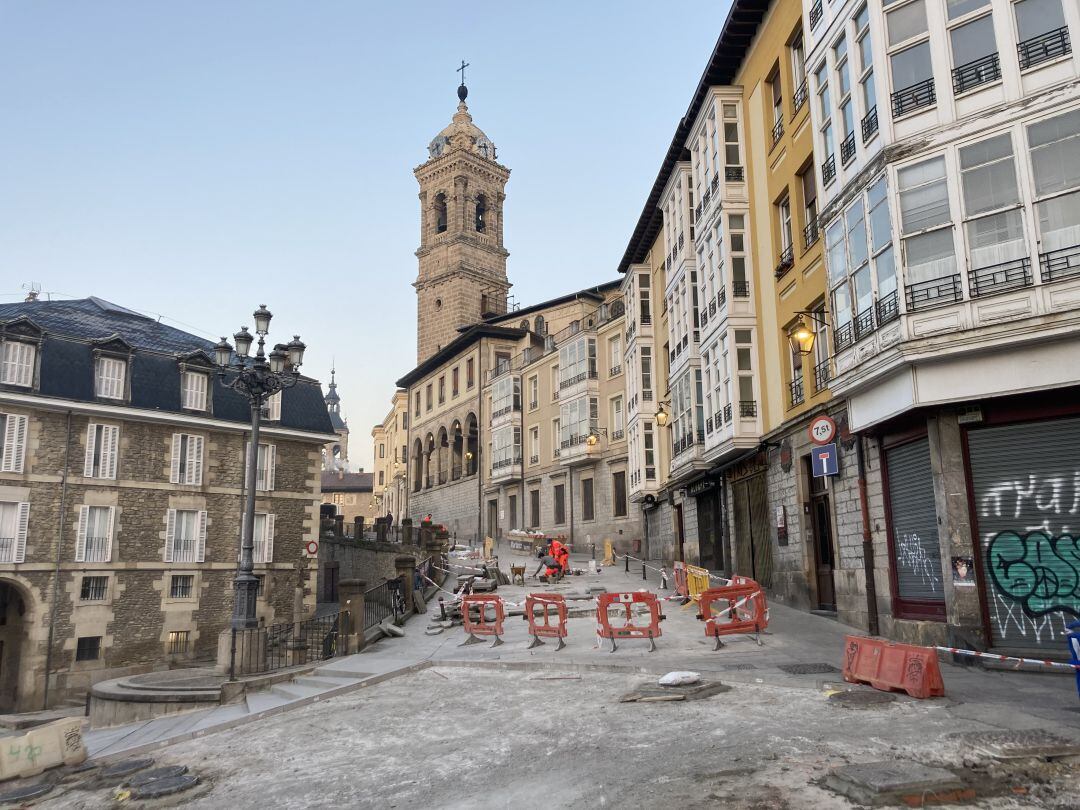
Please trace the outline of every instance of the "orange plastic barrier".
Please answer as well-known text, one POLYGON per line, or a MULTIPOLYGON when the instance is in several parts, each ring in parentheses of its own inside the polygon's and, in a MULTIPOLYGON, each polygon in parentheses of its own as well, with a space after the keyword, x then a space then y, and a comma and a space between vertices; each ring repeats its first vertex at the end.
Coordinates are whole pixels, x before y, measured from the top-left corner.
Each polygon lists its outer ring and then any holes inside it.
POLYGON ((843 675, 845 681, 855 683, 865 683, 884 691, 902 691, 916 698, 944 696, 944 687, 940 672, 936 651, 930 648, 889 642, 884 640, 852 636, 846 636, 843 675))
POLYGON ((754 633, 760 646, 760 633, 767 627, 768 619, 766 600, 763 590, 756 581, 739 576, 740 583, 707 590, 700 595, 698 619, 705 621, 705 635, 716 638, 715 651, 723 646, 721 635, 754 633), (714 613, 712 606, 716 602, 725 602, 724 606, 714 613))
POLYGON ((479 643, 483 640, 476 636, 494 636, 496 641, 490 646, 494 647, 504 644, 500 637, 503 633, 503 623, 505 616, 504 606, 501 597, 493 594, 469 594, 462 599, 461 612, 464 628, 468 634, 467 638, 460 646, 479 643), (489 606, 494 608, 494 619, 489 621, 488 614, 489 606))
POLYGON ((597 605, 598 635, 602 638, 611 639, 612 644, 611 653, 617 649, 616 639, 627 639, 648 638, 650 642, 649 652, 655 651, 656 647, 654 639, 662 634, 658 623, 666 617, 661 615, 657 594, 642 592, 608 593, 599 594, 597 605), (649 615, 649 624, 643 625, 634 623, 633 606, 637 604, 645 604, 649 615), (623 607, 625 623, 620 626, 612 627, 608 608, 614 605, 623 607))
POLYGON ((688 587, 687 574, 684 562, 676 561, 673 564, 674 569, 675 591, 686 600, 689 600, 689 592, 688 587))
POLYGON ((529 633, 534 637, 527 650, 544 644, 540 637, 554 637, 558 639, 556 651, 561 650, 565 645, 564 639, 567 635, 566 625, 568 613, 564 597, 557 594, 529 593, 526 598, 524 617, 529 622, 529 633))

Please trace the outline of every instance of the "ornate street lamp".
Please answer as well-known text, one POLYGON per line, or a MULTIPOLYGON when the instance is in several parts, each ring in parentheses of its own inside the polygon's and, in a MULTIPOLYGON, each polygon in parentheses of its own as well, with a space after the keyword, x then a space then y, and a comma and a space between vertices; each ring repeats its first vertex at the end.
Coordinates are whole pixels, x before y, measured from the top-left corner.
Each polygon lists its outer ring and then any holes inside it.
POLYGON ((666 426, 670 418, 669 413, 665 410, 664 403, 660 402, 657 410, 654 416, 657 425, 661 427, 666 426))
POLYGON ((813 351, 816 338, 816 330, 810 327, 805 323, 804 316, 810 318, 814 323, 827 327, 827 323, 823 316, 824 312, 799 311, 794 314, 799 316, 788 330, 788 339, 792 352, 804 356, 809 356, 813 351))
POLYGON ((586 444, 589 449, 595 446, 599 443, 601 434, 607 437, 608 433, 606 428, 592 427, 586 438, 586 444))
POLYGON ((268 356, 265 352, 265 341, 272 315, 265 305, 260 305, 253 315, 258 339, 256 355, 249 357, 254 339, 245 326, 234 335, 235 351, 223 336, 214 349, 220 384, 245 396, 249 401, 251 413, 251 433, 246 462, 245 504, 242 522, 240 557, 234 582, 235 596, 232 628, 239 630, 257 627, 257 599, 258 581, 253 572, 253 533, 260 429, 263 407, 267 399, 274 394, 297 384, 305 348, 298 335, 287 345, 277 344, 268 356))

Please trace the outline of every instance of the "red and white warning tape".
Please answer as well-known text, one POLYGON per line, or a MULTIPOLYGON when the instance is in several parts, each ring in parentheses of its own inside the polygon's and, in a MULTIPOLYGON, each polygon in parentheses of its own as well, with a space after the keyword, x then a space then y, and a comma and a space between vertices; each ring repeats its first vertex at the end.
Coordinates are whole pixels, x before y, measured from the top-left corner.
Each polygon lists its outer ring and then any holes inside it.
POLYGON ((1043 666, 1070 669, 1075 671, 1080 670, 1080 664, 1065 663, 1046 660, 1009 656, 955 648, 937 646, 932 649, 962 655, 966 655, 1000 661, 1014 661, 1019 665, 1024 663, 1043 666))

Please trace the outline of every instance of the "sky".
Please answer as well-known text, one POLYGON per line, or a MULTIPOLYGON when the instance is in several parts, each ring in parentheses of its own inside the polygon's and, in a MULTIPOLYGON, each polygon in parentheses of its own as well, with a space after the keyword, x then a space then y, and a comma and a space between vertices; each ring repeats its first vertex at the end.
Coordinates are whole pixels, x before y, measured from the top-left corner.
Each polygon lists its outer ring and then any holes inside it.
POLYGON ((563 0, 474 4, 308 0, 62 1, 2 0, 0 15, 0 301, 20 300, 31 282, 51 297, 101 297, 209 338, 233 334, 262 302, 272 310, 271 339, 284 342, 298 332, 309 347, 303 371, 326 384, 335 363, 354 465, 372 468, 370 430, 388 411, 395 380, 414 366, 419 205, 413 169, 427 159, 427 142, 449 123, 456 106, 457 66, 465 58, 470 111, 512 172, 503 211, 513 299, 524 306, 618 277, 616 270, 679 119, 686 110, 729 6, 727 0, 563 0))

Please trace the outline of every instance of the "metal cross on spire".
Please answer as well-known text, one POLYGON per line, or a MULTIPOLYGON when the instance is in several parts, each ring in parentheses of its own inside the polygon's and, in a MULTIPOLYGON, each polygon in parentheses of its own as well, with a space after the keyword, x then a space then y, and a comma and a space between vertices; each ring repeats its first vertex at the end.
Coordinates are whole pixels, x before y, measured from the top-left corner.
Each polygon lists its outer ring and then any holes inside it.
POLYGON ((465 69, 471 65, 462 60, 461 67, 455 71, 461 73, 461 85, 465 85, 465 69))

